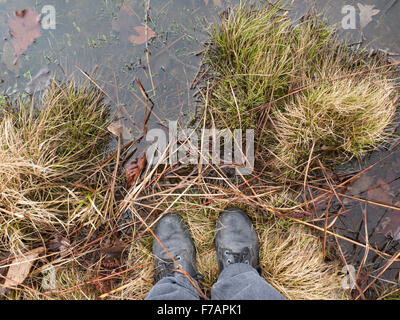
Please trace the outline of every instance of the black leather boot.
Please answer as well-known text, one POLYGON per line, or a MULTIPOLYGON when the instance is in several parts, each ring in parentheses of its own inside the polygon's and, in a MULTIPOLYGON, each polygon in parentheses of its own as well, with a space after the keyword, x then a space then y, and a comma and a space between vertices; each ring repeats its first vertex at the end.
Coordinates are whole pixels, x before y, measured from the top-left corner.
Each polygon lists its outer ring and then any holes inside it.
MULTIPOLYGON (((155 234, 160 241, 170 254, 185 272, 187 272, 191 277, 196 278, 197 274, 196 265, 196 253, 194 243, 188 229, 179 215, 173 214, 167 214, 160 219, 156 227, 155 234)), ((156 239, 153 240, 153 250, 155 265, 155 280, 158 281, 163 278, 169 276, 175 276, 180 270, 178 266, 175 263, 156 239)))
POLYGON ((216 225, 217 229, 215 241, 218 263, 220 272, 228 266, 235 263, 243 263, 251 265, 259 272, 259 248, 257 235, 250 219, 244 212, 236 208, 231 208, 221 213, 216 225))

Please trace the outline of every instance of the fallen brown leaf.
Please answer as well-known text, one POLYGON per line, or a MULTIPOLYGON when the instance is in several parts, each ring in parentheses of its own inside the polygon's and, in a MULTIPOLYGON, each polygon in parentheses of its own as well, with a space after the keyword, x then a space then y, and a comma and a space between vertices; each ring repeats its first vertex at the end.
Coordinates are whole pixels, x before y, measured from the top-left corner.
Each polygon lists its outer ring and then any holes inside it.
POLYGON ((117 18, 112 21, 112 29, 116 31, 121 33, 121 39, 128 39, 131 43, 136 44, 143 44, 157 35, 151 28, 147 27, 147 38, 146 35, 146 27, 141 25, 141 17, 134 11, 132 7, 125 3, 123 3, 120 8, 117 18), (132 35, 132 32, 137 33, 132 35))
POLYGON ((24 281, 29 274, 31 268, 35 260, 45 251, 44 247, 39 247, 16 257, 12 262, 7 273, 5 282, 2 286, 5 288, 15 288, 24 281))
MULTIPOLYGON (((220 7, 221 9, 223 6, 221 0, 213 0, 213 4, 216 6, 220 7)), ((205 4, 208 5, 209 1, 210 0, 204 0, 205 4)))
POLYGON ((35 39, 41 37, 40 15, 36 14, 35 10, 29 9, 17 11, 15 13, 15 18, 8 18, 8 24, 10 28, 11 41, 14 47, 16 59, 27 50, 30 45, 34 43, 35 39))
POLYGON ((125 172, 128 186, 133 186, 136 182, 140 176, 146 165, 147 161, 146 157, 146 153, 144 153, 142 157, 140 159, 136 159, 126 165, 125 172))
POLYGON ((156 36, 156 33, 152 30, 149 28, 147 28, 147 38, 146 35, 146 27, 142 26, 135 26, 134 29, 138 35, 133 35, 129 36, 129 41, 130 41, 135 44, 143 44, 145 43, 156 36))
POLYGON ((115 258, 119 258, 121 255, 123 251, 129 244, 123 242, 118 239, 116 240, 115 240, 113 244, 102 248, 101 249, 100 251, 106 255, 105 259, 115 258))

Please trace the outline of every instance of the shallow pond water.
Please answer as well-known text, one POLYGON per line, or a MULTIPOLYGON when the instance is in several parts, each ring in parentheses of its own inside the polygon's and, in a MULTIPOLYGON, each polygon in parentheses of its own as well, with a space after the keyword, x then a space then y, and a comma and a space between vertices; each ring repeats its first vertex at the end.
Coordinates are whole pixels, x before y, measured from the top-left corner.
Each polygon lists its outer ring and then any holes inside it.
MULTIPOLYGON (((0 0, 0 48, 2 52, 0 68, 0 92, 10 95, 23 91, 34 77, 47 68, 57 77, 72 76, 77 80, 91 79, 101 87, 110 98, 115 116, 124 123, 123 140, 127 142, 141 135, 147 112, 143 96, 137 78, 153 103, 148 127, 159 127, 167 125, 167 120, 180 120, 185 123, 193 119, 196 107, 194 95, 193 80, 199 69, 201 58, 199 54, 204 48, 208 25, 218 20, 218 14, 228 6, 237 4, 237 0, 117 0, 0 0), (55 9, 56 29, 42 27, 34 43, 29 45, 16 61, 10 33, 10 20, 16 19, 16 11, 31 9, 40 14, 47 6, 55 9), (146 46, 146 37, 151 38, 146 46), (144 27, 146 20, 148 28, 144 27)), ((289 14, 296 20, 313 8, 325 16, 330 24, 336 26, 341 37, 353 45, 364 45, 368 50, 379 49, 388 52, 395 61, 400 60, 400 1, 394 0, 376 1, 368 0, 351 1, 341 0, 294 0, 289 14)), ((391 151, 375 152, 366 158, 363 164, 353 163, 351 170, 358 170, 374 163, 380 159, 385 159, 363 175, 344 191, 353 196, 386 204, 396 207, 400 197, 398 190, 400 174, 397 146, 391 151)), ((367 204, 367 228, 371 245, 391 254, 399 250, 400 226, 399 211, 377 205, 367 204)), ((360 202, 349 198, 344 202, 347 212, 339 217, 335 225, 339 233, 354 240, 365 243, 363 212, 360 202)), ((358 266, 364 255, 365 249, 340 240, 348 264, 358 266)), ((379 273, 386 261, 370 250, 364 270, 371 279, 379 273)), ((383 276, 390 283, 397 283, 399 266, 395 262, 383 276)))

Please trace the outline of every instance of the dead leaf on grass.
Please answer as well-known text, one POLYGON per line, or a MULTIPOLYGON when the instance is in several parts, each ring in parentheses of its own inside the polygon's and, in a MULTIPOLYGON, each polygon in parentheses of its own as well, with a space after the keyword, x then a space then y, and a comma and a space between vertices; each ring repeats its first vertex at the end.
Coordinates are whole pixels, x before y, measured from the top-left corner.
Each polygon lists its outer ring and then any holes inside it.
POLYGON ((106 255, 105 259, 116 258, 120 258, 120 255, 121 257, 123 251, 130 245, 118 239, 116 239, 113 243, 112 245, 107 246, 103 247, 100 251, 106 255))
POLYGON ((48 246, 51 251, 58 251, 62 257, 68 254, 69 251, 71 247, 70 241, 66 238, 61 235, 62 234, 58 234, 53 237, 55 238, 49 241, 49 246, 48 246))
POLYGON ((24 281, 29 274, 31 268, 33 264, 41 254, 43 254, 45 250, 44 247, 39 247, 16 257, 12 262, 8 270, 5 281, 3 285, 2 284, 3 288, 15 288, 24 281))
POLYGON ((142 157, 140 159, 136 159, 126 165, 126 169, 125 170, 127 182, 128 186, 133 186, 136 182, 140 176, 146 165, 147 164, 146 153, 144 153, 142 157))

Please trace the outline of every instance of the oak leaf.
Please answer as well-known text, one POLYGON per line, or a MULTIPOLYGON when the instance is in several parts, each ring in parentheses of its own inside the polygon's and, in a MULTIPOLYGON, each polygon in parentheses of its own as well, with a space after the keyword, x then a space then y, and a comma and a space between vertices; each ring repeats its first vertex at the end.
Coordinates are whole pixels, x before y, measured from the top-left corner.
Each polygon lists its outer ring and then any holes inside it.
POLYGON ((11 41, 14 47, 15 51, 15 55, 17 59, 22 54, 28 49, 28 47, 34 43, 35 39, 41 37, 40 15, 36 14, 35 10, 29 9, 18 11, 18 9, 15 13, 15 18, 8 18, 8 24, 10 29, 11 41))

